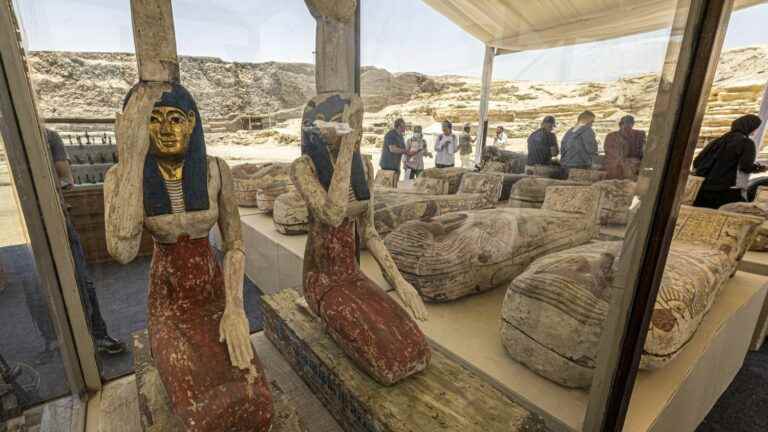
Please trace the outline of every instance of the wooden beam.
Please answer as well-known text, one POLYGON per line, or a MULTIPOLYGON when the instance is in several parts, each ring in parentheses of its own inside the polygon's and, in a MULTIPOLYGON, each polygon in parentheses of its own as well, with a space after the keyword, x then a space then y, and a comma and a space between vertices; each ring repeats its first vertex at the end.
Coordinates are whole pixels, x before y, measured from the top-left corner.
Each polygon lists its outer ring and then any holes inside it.
POLYGON ((476 145, 475 163, 479 165, 481 161, 484 148, 488 132, 488 112, 490 93, 493 77, 493 66, 496 53, 496 48, 490 46, 486 46, 485 51, 482 75, 479 115, 478 131, 476 145))
POLYGON ((161 82, 180 82, 180 74, 176 43, 171 0, 131 0, 131 8, 134 38, 140 81, 161 82))
POLYGON ((359 33, 358 20, 358 0, 305 0, 308 9, 317 22, 316 33, 315 66, 317 94, 338 93, 355 93, 359 74, 357 37, 359 33))
POLYGON ((680 7, 676 14, 652 119, 638 187, 642 205, 628 227, 615 280, 611 288, 611 307, 604 329, 583 430, 588 432, 622 430, 637 373, 639 362, 664 269, 676 219, 706 106, 708 91, 712 84, 734 0, 692 0, 689 7, 680 7))

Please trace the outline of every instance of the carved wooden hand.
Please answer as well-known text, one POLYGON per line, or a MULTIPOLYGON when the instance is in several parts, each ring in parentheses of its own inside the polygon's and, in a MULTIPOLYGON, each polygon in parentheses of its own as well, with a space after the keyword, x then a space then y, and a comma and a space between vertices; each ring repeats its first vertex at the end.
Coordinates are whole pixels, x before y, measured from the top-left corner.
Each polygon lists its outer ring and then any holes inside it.
POLYGON ((254 356, 249 337, 249 324, 245 313, 242 308, 227 306, 220 322, 220 342, 226 342, 230 358, 232 365, 241 369, 249 369, 254 356))

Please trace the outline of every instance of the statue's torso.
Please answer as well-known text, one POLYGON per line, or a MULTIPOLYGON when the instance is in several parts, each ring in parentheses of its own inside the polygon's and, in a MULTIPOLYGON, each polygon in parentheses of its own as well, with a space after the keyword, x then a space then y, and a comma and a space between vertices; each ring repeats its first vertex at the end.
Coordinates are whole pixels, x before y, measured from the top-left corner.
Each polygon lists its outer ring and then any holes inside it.
POLYGON ((167 214, 156 216, 145 216, 144 224, 157 242, 166 244, 176 242, 179 237, 186 236, 192 239, 203 238, 207 237, 210 230, 217 221, 219 215, 218 198, 221 188, 221 175, 216 157, 208 157, 208 184, 209 206, 208 210, 167 214))

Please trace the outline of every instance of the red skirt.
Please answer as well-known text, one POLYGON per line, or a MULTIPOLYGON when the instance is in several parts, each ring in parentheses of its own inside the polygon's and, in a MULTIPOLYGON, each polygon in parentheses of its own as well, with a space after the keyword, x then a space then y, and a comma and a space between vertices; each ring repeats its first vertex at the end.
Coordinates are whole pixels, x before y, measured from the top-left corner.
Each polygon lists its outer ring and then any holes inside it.
POLYGON ((214 256, 207 238, 197 239, 180 238, 176 244, 155 244, 150 274, 148 331, 152 356, 170 400, 173 411, 184 423, 188 432, 245 432, 268 431, 272 417, 272 398, 262 366, 254 354, 253 364, 260 377, 252 383, 248 382, 247 372, 231 365, 226 344, 219 341, 219 326, 226 304, 224 281, 220 267, 214 256))
POLYGON ((428 342, 416 323, 403 308, 384 291, 362 273, 355 259, 356 242, 354 224, 348 220, 339 227, 332 227, 314 222, 308 248, 314 265, 304 275, 304 294, 308 304, 324 323, 329 334, 352 361, 380 384, 391 385, 426 368, 431 360, 431 352, 428 342))

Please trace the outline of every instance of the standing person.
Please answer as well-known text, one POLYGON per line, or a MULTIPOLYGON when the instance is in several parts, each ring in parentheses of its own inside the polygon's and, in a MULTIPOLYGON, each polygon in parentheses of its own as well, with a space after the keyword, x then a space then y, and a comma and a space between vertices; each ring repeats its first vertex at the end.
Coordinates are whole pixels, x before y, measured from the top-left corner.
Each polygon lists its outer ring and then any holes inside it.
POLYGON ((508 137, 504 130, 504 126, 498 126, 496 130, 496 135, 494 139, 494 143, 493 145, 497 147, 502 148, 506 147, 508 141, 508 137))
POLYGON ((459 151, 461 159, 462 168, 469 169, 474 169, 475 165, 472 156, 473 151, 472 146, 472 141, 470 132, 471 130, 469 123, 465 123, 463 129, 463 130, 459 137, 459 151))
POLYGON ((527 165, 531 166, 536 165, 550 165, 552 162, 552 158, 559 154, 557 138, 553 131, 556 125, 556 119, 552 116, 547 116, 542 120, 541 127, 529 135, 527 142, 528 150, 527 161, 527 165))
POLYGON ((590 111, 584 111, 578 116, 577 125, 567 131, 563 138, 561 148, 561 165, 567 170, 575 168, 578 169, 590 169, 593 162, 593 158, 598 154, 598 146, 595 133, 592 126, 596 116, 590 111))
POLYGON ((402 157, 405 152, 406 147, 404 137, 406 126, 405 122, 402 118, 398 118, 394 121, 393 128, 385 134, 381 158, 379 164, 381 169, 385 170, 394 171, 393 182, 392 187, 397 187, 397 182, 400 175, 400 169, 402 157))
POLYGON ((421 126, 415 126, 413 135, 410 137, 406 143, 406 156, 404 161, 405 173, 405 180, 413 179, 419 176, 424 169, 424 156, 427 156, 427 144, 423 136, 421 126))
POLYGON ((437 137, 435 143, 434 148, 436 152, 435 162, 437 168, 443 168, 454 167, 455 163, 455 153, 459 150, 457 137, 452 132, 452 125, 450 121, 444 121, 442 125, 442 134, 437 137))
POLYGON ((636 179, 639 173, 639 169, 643 156, 644 148, 646 140, 646 135, 644 131, 634 129, 635 121, 634 117, 630 115, 623 116, 619 123, 619 130, 609 133, 606 137, 604 147, 606 158, 607 179, 636 179))
POLYGON ((756 145, 749 135, 759 128, 761 121, 758 116, 750 114, 741 117, 733 121, 729 132, 709 143, 694 159, 693 164, 696 175, 706 178, 695 201, 693 206, 717 209, 723 205, 733 202, 741 202, 746 201, 746 191, 751 173, 765 172, 767 167, 756 163, 756 145))
MULTIPOLYGON (((66 221, 68 238, 75 267, 76 281, 86 313, 86 318, 98 352, 109 354, 118 354, 125 351, 125 345, 108 334, 107 327, 100 310, 99 302, 97 297, 94 283, 86 260, 84 250, 79 235, 73 225, 68 211, 69 207, 63 199, 63 195, 59 194, 66 221)), ((54 172, 58 178, 59 191, 67 189, 74 185, 70 163, 67 157, 62 139, 57 132, 46 128, 45 135, 49 148, 54 172)))

